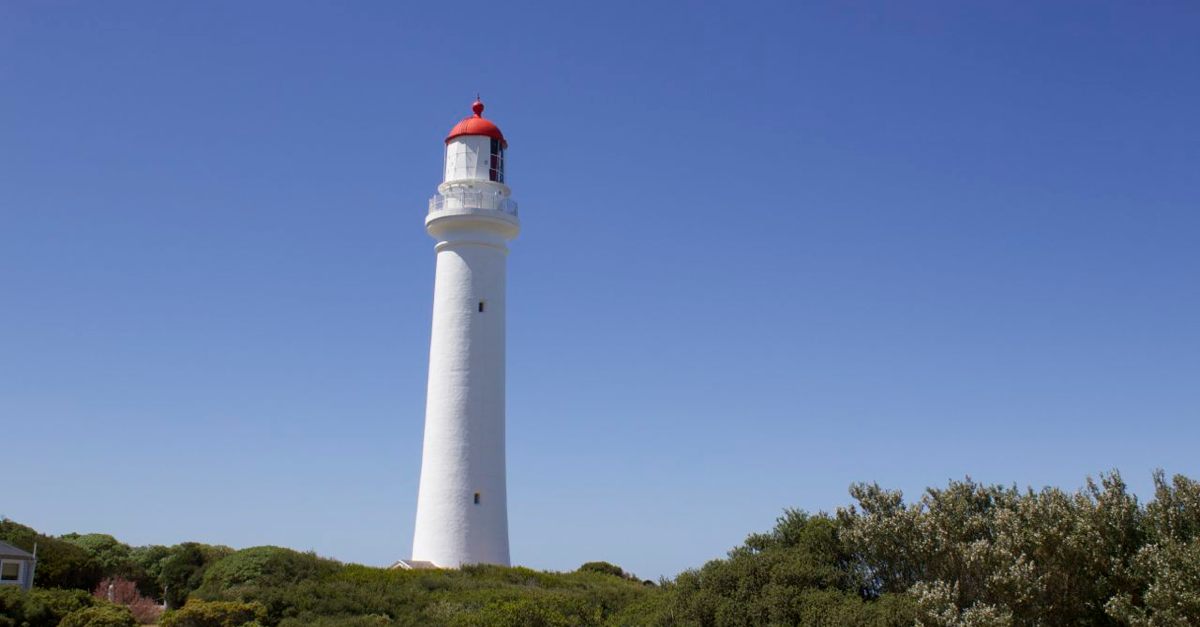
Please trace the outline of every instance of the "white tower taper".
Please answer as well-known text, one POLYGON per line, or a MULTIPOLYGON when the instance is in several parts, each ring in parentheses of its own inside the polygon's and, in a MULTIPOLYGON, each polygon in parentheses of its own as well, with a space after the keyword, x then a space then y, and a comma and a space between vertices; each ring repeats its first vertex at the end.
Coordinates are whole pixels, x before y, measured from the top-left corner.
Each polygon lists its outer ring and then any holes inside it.
POLYGON ((471 563, 509 564, 505 455, 505 301, 507 242, 519 234, 517 207, 504 180, 505 139, 497 126, 482 117, 484 105, 477 100, 472 107, 474 114, 457 124, 447 137, 443 181, 430 201, 425 223, 427 232, 436 240, 436 271, 423 452, 412 560, 452 568, 471 563))

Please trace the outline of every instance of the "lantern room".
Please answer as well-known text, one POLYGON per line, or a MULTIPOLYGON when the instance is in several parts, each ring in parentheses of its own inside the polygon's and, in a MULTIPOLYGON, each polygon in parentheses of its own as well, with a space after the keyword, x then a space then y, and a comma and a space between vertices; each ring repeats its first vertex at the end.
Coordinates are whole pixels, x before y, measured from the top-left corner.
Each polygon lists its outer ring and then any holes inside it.
POLYGON ((472 105, 473 116, 465 118, 452 128, 445 140, 446 144, 444 182, 463 181, 489 181, 503 184, 505 180, 504 173, 504 160, 507 143, 499 128, 492 122, 482 117, 484 106, 478 98, 472 105))

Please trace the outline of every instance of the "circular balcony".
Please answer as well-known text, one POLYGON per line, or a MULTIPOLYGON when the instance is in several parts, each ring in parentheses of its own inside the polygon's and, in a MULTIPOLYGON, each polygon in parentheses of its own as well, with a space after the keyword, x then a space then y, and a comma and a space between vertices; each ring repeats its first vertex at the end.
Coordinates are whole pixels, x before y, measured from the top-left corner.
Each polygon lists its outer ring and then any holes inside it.
POLYGON ((443 194, 436 194, 429 199, 429 213, 431 214, 442 211, 478 209, 496 211, 516 217, 518 216, 518 206, 517 202, 499 192, 458 190, 453 190, 443 194))

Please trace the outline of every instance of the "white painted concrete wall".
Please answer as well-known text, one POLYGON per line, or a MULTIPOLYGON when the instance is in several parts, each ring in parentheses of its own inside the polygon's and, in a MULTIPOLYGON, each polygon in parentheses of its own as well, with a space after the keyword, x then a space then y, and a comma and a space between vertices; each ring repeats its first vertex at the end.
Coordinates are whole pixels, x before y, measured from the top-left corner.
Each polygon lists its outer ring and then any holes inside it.
MULTIPOLYGON (((505 300, 507 244, 520 231, 517 217, 496 211, 464 207, 430 213, 425 222, 428 233, 436 239, 436 270, 424 444, 412 559, 429 561, 444 568, 473 563, 509 564, 505 456, 505 300), (479 504, 474 503, 474 494, 480 494, 479 504)), ((454 186, 442 185, 442 192, 454 186)))

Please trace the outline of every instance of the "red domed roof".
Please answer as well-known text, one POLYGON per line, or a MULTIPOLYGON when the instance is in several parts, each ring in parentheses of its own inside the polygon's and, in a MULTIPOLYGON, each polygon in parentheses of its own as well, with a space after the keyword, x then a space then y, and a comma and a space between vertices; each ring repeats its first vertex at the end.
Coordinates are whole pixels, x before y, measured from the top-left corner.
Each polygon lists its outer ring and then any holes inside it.
POLYGON ((465 118, 452 128, 445 140, 447 143, 458 136, 487 136, 500 141, 503 147, 507 148, 507 143, 500 129, 492 122, 482 117, 484 105, 478 98, 471 107, 475 115, 465 118))

